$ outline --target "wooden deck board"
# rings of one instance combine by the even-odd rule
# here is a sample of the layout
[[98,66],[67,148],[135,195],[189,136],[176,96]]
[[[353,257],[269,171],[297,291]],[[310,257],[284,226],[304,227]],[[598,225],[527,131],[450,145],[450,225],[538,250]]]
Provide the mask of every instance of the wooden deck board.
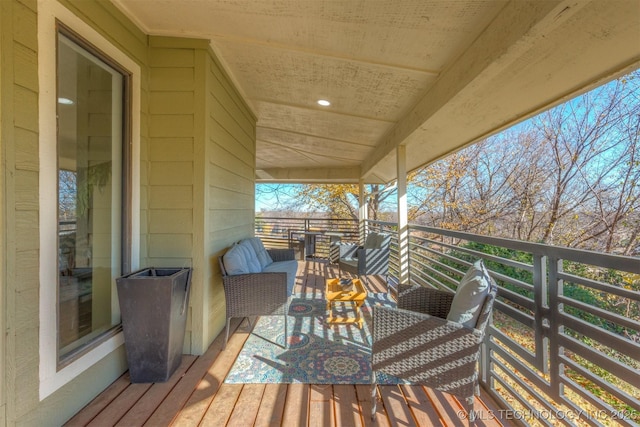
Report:
[[363,421],[365,427],[374,426],[386,427],[390,425],[387,415],[383,407],[382,402],[379,398],[379,394],[377,395],[376,414],[375,420],[372,420],[371,415],[372,406],[371,385],[356,385],[356,390]]
[[[248,323],[233,318],[229,342],[223,352],[224,331],[217,337],[203,356],[184,356],[180,367],[168,382],[150,385],[130,384],[128,373],[122,376],[67,422],[67,426],[110,425],[133,426],[269,426],[369,426],[384,427],[393,425],[442,426],[468,426],[467,421],[459,413],[465,408],[452,396],[420,386],[379,386],[380,394],[377,398],[376,422],[371,421],[371,387],[367,385],[250,384],[225,384],[224,379],[250,333]],[[294,293],[313,293],[320,299],[323,293],[325,277],[338,277],[338,267],[317,260],[300,263]],[[480,427],[510,426],[506,421],[501,423],[490,415],[498,413],[498,405],[483,391],[473,407],[482,414],[476,423]],[[386,292],[386,285],[381,278],[370,278],[366,283],[371,292]]]
[[392,426],[403,425],[401,426],[417,425],[412,415],[406,400],[399,386],[384,385],[378,387],[384,406],[385,410]]
[[285,384],[267,384],[255,422],[255,426],[260,427],[280,426],[282,422],[284,408],[288,386]]
[[319,427],[335,425],[332,401],[333,393],[333,389],[332,385],[319,385],[315,384],[310,386],[309,424],[310,427]]
[[[190,397],[200,385],[203,378],[221,351],[224,339],[224,335],[222,332],[214,341],[205,354],[197,359],[184,376],[172,390],[165,400],[152,415],[145,425],[152,426],[169,425],[179,412]],[[234,319],[231,324],[234,329],[238,326],[240,319]]]
[[222,385],[224,380],[246,340],[248,336],[248,330],[237,331],[230,337],[225,350],[219,353],[187,401],[183,408],[175,419],[172,425],[179,426],[191,426],[197,424],[204,416]]
[[417,425],[431,426],[435,427],[442,426],[442,421],[430,401],[423,389],[419,387],[413,387],[402,385],[401,389],[412,413],[416,421]]
[[237,403],[234,408],[228,423],[226,424],[231,427],[243,427],[253,425],[255,423],[265,389],[265,384],[246,384],[243,388]]
[[335,410],[335,423],[336,427],[358,427],[362,426],[362,417],[360,413],[355,387],[348,385],[334,385],[333,403]]
[[463,409],[459,404],[459,403],[454,397],[432,389],[425,389],[425,390],[431,401],[434,407],[438,412],[441,419],[443,419],[445,426],[462,427],[467,425],[467,423],[460,414]]
[[88,425],[91,427],[99,427],[119,421],[151,387],[151,384],[131,384],[106,408],[97,415]]
[[[231,384],[223,383],[209,407],[201,420],[202,426],[226,426],[239,398],[241,392],[243,388],[243,384]],[[188,425],[198,425],[200,420],[194,420],[194,423]]]
[[120,377],[99,395],[82,410],[69,420],[65,425],[70,427],[85,426],[94,418],[99,414],[121,393],[130,385],[130,380],[128,372]]
[[191,366],[197,358],[195,356],[185,355],[179,367],[174,375],[165,383],[154,383],[151,387],[132,407],[120,421],[115,425],[118,427],[131,427],[142,426],[159,406],[177,383]]
[[282,425],[285,426],[303,426],[308,425],[309,399],[309,385],[303,384],[292,384],[289,385],[286,399]]

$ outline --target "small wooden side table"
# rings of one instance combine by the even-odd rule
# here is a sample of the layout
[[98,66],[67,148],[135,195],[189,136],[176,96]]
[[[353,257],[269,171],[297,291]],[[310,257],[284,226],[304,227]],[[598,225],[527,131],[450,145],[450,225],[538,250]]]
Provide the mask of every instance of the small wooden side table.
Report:
[[[327,324],[356,324],[358,328],[362,328],[363,322],[361,308],[367,296],[367,292],[359,279],[352,279],[353,285],[351,291],[344,291],[338,278],[327,279],[325,292],[327,303],[327,309],[329,312],[327,319]],[[355,312],[355,317],[341,316],[333,316],[332,303],[349,302],[353,303]]]

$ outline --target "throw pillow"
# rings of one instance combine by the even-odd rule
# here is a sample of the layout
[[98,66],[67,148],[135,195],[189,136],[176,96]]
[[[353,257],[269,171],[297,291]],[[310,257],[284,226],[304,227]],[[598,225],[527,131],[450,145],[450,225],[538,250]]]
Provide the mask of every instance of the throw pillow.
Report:
[[250,273],[248,265],[246,261],[244,253],[237,243],[235,244],[224,254],[223,259],[224,267],[228,275],[246,274]]
[[490,291],[492,280],[486,268],[480,259],[471,267],[462,279],[458,287],[452,302],[450,310],[447,317],[447,320],[462,324],[466,327],[475,328],[478,318],[479,317],[485,300]]
[[378,247],[378,243],[379,237],[378,239],[378,234],[374,232],[372,232],[368,234],[363,247],[366,249],[374,249]]
[[254,238],[250,238],[244,239],[251,244],[258,258],[258,260],[262,269],[274,262],[265,248],[261,240],[257,237],[252,237]]
[[239,246],[243,251],[245,255],[245,259],[250,273],[258,273],[262,271],[262,268],[259,261],[258,262],[258,257],[250,242],[244,240],[239,243]]

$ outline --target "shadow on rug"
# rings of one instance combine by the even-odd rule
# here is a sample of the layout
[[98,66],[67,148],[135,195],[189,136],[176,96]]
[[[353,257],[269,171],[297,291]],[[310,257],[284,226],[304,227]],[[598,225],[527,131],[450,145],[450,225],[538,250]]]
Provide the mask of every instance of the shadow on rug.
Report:
[[[371,378],[371,305],[381,305],[395,307],[395,302],[390,299],[386,293],[370,293],[362,309],[365,324],[361,330],[356,325],[328,325],[325,320],[327,315],[325,299],[314,298],[312,294],[297,294],[292,297],[287,318],[289,348],[284,348],[284,316],[263,316],[258,321],[225,380],[226,383],[294,383],[317,384],[371,384]],[[398,384],[404,381],[382,374],[377,374],[377,384]],[[342,311],[350,316],[355,316],[351,303],[334,307],[334,315]]]

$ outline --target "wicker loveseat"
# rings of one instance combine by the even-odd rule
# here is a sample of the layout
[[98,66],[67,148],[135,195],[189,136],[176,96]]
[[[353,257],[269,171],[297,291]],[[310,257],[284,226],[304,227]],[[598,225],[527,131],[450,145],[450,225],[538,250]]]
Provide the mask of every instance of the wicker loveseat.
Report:
[[229,335],[230,319],[236,317],[243,317],[281,314],[285,315],[285,337],[286,335],[286,314],[288,310],[288,300],[293,291],[298,264],[295,258],[293,249],[278,249],[266,250],[258,237],[244,239],[233,245],[219,260],[225,293],[226,309],[226,329],[225,346]]

